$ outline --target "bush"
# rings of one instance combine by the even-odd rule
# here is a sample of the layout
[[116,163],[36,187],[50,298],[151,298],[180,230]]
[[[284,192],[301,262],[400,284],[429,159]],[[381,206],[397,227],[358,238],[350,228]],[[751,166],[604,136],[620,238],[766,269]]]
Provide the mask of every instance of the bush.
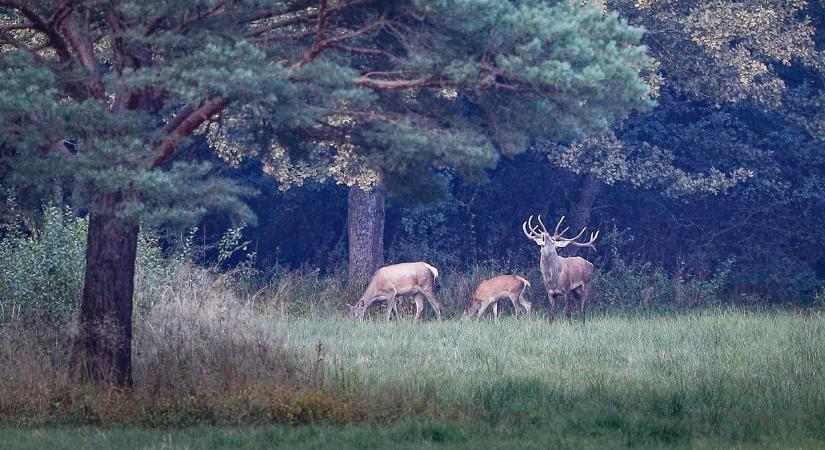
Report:
[[193,252],[193,233],[189,233],[178,242],[173,251],[164,254],[158,237],[153,230],[142,229],[138,237],[135,280],[134,304],[138,312],[146,312],[163,297],[169,289],[179,284],[180,280],[176,279],[184,267],[191,264]]
[[42,225],[32,227],[20,220],[7,224],[5,233],[0,240],[0,322],[19,316],[53,324],[61,322],[69,315],[76,311],[82,290],[87,220],[74,217],[68,208],[49,206],[43,209]]
[[[58,326],[77,313],[82,293],[85,264],[85,255],[88,219],[76,217],[68,207],[45,206],[39,223],[33,223],[17,215],[3,224],[4,233],[0,238],[0,324],[17,318]],[[162,296],[164,291],[177,282],[176,277],[183,266],[190,263],[193,255],[191,234],[176,245],[173,251],[164,253],[158,237],[152,230],[142,229],[138,239],[135,284],[135,304],[138,310],[146,310]]]
[[721,301],[720,296],[725,287],[727,279],[733,265],[733,260],[725,261],[715,273],[708,277],[698,276],[687,264],[681,264],[675,274],[668,273],[661,267],[652,266],[649,262],[632,261],[628,255],[633,253],[620,247],[623,242],[632,241],[632,237],[619,232],[614,228],[612,232],[606,233],[603,243],[609,250],[609,256],[597,262],[597,271],[593,287],[593,297],[594,305],[608,309],[653,310],[669,310],[698,308],[719,305]]

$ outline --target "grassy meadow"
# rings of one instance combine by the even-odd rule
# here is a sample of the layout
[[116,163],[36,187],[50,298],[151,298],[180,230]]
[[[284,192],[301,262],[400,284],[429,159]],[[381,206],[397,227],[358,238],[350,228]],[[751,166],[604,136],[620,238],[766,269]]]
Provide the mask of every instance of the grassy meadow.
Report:
[[[588,448],[623,447],[656,448],[821,448],[825,441],[825,317],[816,313],[718,311],[659,317],[596,317],[585,325],[559,322],[550,326],[543,316],[528,320],[505,317],[499,320],[426,322],[369,320],[360,323],[336,314],[290,315],[274,311],[238,311],[192,328],[200,333],[246,333],[232,338],[235,348],[206,336],[198,350],[181,343],[198,337],[179,330],[164,334],[155,326],[141,326],[136,334],[136,387],[132,394],[116,394],[106,402],[98,399],[101,395],[53,390],[51,394],[79,404],[66,408],[33,409],[24,402],[0,402],[0,413],[7,427],[0,432],[5,448],[222,448],[283,446],[303,448],[424,447],[470,448]],[[247,348],[257,342],[281,349],[275,354],[258,354]],[[232,358],[241,355],[248,366],[234,373]],[[8,420],[13,410],[31,419],[21,424]],[[165,388],[153,371],[172,379]],[[292,386],[279,396],[271,394],[281,386]],[[163,352],[178,355],[178,359],[164,359]],[[152,339],[168,341],[162,345],[146,343]]]

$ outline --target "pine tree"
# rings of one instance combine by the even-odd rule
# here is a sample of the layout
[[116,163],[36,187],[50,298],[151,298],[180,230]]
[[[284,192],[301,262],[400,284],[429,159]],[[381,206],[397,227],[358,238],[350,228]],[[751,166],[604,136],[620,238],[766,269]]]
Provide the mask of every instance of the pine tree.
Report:
[[388,180],[428,178],[432,168],[454,167],[468,176],[480,176],[501,154],[514,155],[536,139],[556,139],[604,129],[633,108],[649,106],[648,88],[638,74],[648,61],[639,41],[642,31],[594,10],[568,7],[567,2],[526,1],[284,1],[264,0],[36,1],[0,0],[0,143],[7,151],[13,182],[43,184],[55,179],[70,180],[88,194],[84,204],[90,215],[85,280],[75,362],[81,377],[96,382],[131,383],[131,321],[136,239],[141,224],[194,223],[205,211],[224,211],[249,220],[251,214],[241,199],[249,193],[214,175],[209,166],[186,153],[193,136],[220,136],[221,149],[261,158],[270,170],[289,178],[286,160],[310,171],[317,162],[328,173],[347,165],[377,170]]
[[[304,23],[299,27],[312,49],[298,64],[311,64],[323,51],[336,50],[344,54],[322,54],[330,58],[347,57],[359,74],[354,84],[369,89],[374,97],[366,105],[346,104],[332,111],[325,122],[309,130],[284,130],[274,136],[279,154],[322,155],[307,165],[307,157],[296,163],[297,171],[275,171],[283,183],[309,176],[323,177],[331,176],[350,187],[350,268],[351,279],[367,276],[382,262],[383,188],[374,189],[379,182],[391,191],[408,188],[409,184],[438,183],[432,169],[453,168],[466,178],[478,179],[504,155],[511,156],[526,150],[534,141],[568,139],[605,129],[633,108],[649,106],[648,87],[639,72],[649,64],[642,47],[637,46],[642,30],[626,26],[614,15],[603,15],[599,9],[572,7],[565,2],[495,1],[480,5],[476,2],[375,2],[373,7],[347,13],[335,11],[336,20]],[[337,40],[354,33],[359,37],[342,46]],[[335,8],[322,2],[318,15]],[[368,168],[366,174],[351,167]]]

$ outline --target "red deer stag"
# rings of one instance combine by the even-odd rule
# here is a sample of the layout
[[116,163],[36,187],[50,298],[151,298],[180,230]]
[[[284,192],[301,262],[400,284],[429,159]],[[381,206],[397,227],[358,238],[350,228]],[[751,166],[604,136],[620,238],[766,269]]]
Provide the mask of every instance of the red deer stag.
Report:
[[564,216],[559,221],[552,236],[548,233],[539,214],[538,218],[539,226],[534,227],[532,223],[532,215],[523,224],[523,230],[526,236],[540,246],[540,268],[548,295],[550,321],[554,321],[555,311],[555,296],[563,296],[565,303],[564,313],[570,321],[572,305],[569,298],[571,294],[579,297],[582,319],[584,323],[586,312],[586,304],[590,291],[590,285],[594,272],[594,266],[588,261],[580,257],[563,257],[558,255],[557,249],[571,245],[594,248],[592,244],[597,238],[600,232],[591,233],[590,239],[587,243],[574,242],[584,234],[586,228],[582,229],[578,235],[570,239],[562,237],[569,227],[559,232]]
[[463,319],[467,319],[475,314],[479,320],[491,303],[492,304],[494,316],[497,320],[498,314],[497,300],[509,299],[512,303],[517,317],[522,306],[526,311],[529,317],[532,307],[531,303],[524,299],[523,294],[526,289],[530,284],[527,280],[519,276],[511,275],[501,275],[480,282],[475,291],[468,306],[464,310]]
[[398,316],[396,299],[400,295],[412,295],[416,304],[416,311],[415,320],[419,319],[424,307],[423,298],[426,298],[435,311],[437,319],[441,321],[441,306],[433,294],[434,281],[438,276],[438,269],[424,262],[414,262],[386,266],[377,270],[359,301],[354,305],[348,305],[350,314],[362,321],[366,311],[374,301],[385,300],[387,304],[386,309],[386,317],[389,321],[394,310]]

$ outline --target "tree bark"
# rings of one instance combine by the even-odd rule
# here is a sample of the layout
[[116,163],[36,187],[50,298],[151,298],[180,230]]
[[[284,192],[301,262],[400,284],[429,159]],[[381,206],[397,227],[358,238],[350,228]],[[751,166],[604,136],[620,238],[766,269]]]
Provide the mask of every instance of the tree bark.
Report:
[[103,200],[104,209],[90,214],[87,242],[84,288],[79,321],[79,331],[75,347],[73,366],[80,379],[98,384],[110,383],[129,388],[132,383],[131,350],[132,332],[132,312],[136,253],[139,225],[134,220],[118,217],[116,211],[122,197],[108,194]]
[[56,180],[52,180],[51,191],[52,202],[53,202],[55,206],[62,206],[64,202],[64,193],[62,183],[60,180],[54,179]]
[[350,188],[348,196],[348,222],[349,256],[348,274],[350,282],[362,281],[371,277],[375,271],[384,264],[383,246],[385,211],[385,195],[380,186],[366,191],[356,186]]
[[[602,186],[600,181],[590,174],[587,174],[581,181],[577,202],[574,208],[571,220],[572,229],[574,233],[578,233],[583,227],[589,227],[590,217],[595,200]],[[580,254],[582,249],[574,248],[571,254]]]

